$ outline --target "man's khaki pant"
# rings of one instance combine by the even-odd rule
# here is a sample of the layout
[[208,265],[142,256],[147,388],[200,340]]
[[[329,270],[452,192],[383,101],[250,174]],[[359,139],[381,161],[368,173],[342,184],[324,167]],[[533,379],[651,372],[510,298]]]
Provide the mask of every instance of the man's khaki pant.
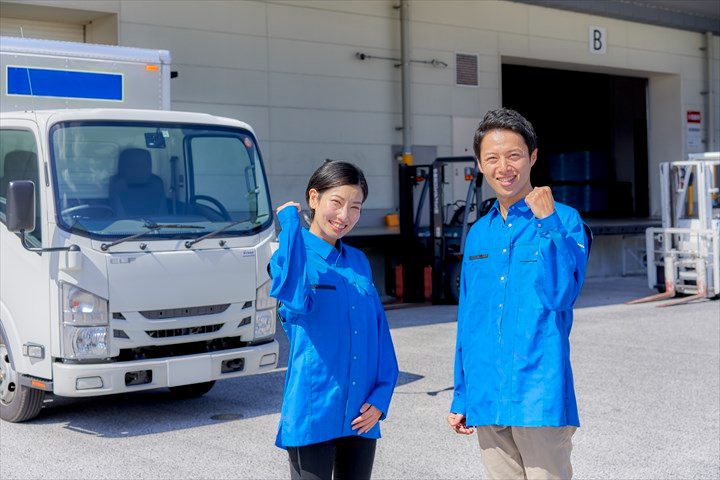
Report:
[[477,429],[482,458],[486,473],[487,479],[498,480],[521,479],[525,480],[556,479],[571,479],[573,471],[571,463],[572,437],[577,427],[518,427],[484,426]]

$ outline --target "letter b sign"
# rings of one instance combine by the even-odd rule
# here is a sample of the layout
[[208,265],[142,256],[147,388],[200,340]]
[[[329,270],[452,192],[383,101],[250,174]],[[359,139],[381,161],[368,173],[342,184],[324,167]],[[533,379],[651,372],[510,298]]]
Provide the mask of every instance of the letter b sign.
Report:
[[601,27],[591,26],[589,30],[589,44],[590,52],[594,54],[599,54],[603,55],[607,54],[607,33],[605,28]]

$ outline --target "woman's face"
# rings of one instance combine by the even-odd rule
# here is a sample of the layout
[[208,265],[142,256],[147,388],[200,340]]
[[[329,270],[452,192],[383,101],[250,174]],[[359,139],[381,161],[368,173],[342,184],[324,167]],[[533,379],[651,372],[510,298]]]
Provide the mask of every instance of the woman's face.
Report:
[[344,185],[326,190],[321,194],[315,189],[309,190],[309,207],[315,211],[313,220],[309,230],[315,235],[334,246],[338,240],[350,232],[360,218],[361,209],[363,201],[363,192],[359,185]]

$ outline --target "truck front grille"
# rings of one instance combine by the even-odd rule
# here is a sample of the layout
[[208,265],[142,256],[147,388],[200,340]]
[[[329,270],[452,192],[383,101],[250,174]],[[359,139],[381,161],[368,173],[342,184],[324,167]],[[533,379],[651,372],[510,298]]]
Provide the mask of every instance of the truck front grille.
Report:
[[232,349],[243,348],[249,345],[249,343],[241,341],[241,337],[227,337],[223,338],[197,342],[183,343],[179,344],[121,349],[116,361],[121,362],[150,359],[157,359],[220,351]]
[[193,316],[201,316],[221,313],[225,311],[229,308],[230,304],[221,304],[217,305],[213,305],[190,307],[183,307],[179,308],[144,311],[139,312],[142,316],[150,320],[163,320],[171,318],[179,318]]
[[164,338],[212,333],[221,329],[224,324],[214,324],[216,325],[211,325],[192,327],[145,331],[152,338]]

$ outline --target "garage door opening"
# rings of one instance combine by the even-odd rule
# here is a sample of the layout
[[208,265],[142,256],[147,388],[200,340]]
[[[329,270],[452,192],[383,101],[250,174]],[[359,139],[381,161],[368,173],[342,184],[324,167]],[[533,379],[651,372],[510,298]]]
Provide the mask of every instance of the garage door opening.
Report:
[[648,79],[642,78],[503,64],[502,69],[502,105],[520,111],[534,126],[538,137],[538,160],[532,171],[532,183],[536,186],[546,185],[551,187],[556,200],[576,208],[583,216],[601,218],[611,217],[618,218],[645,217],[649,215],[647,103]]

